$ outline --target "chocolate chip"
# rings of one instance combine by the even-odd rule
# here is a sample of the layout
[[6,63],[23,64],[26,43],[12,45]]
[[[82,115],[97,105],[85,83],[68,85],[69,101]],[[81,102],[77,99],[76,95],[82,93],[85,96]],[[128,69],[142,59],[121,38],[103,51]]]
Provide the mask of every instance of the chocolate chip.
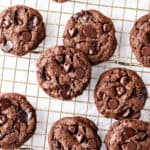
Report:
[[34,16],[33,19],[33,26],[34,26],[38,25],[39,21],[38,17],[36,16]]
[[7,119],[5,115],[1,114],[0,117],[0,125],[4,124],[5,123]]
[[112,26],[109,24],[107,23],[103,25],[103,31],[105,32],[109,32],[111,30]]
[[122,117],[124,117],[124,118],[129,116],[130,114],[131,116],[131,109],[129,108],[123,112]]
[[120,96],[124,94],[126,90],[123,86],[120,86],[116,88],[117,94]]
[[90,25],[86,26],[84,26],[83,31],[83,33],[87,36],[92,37],[96,37],[97,35],[96,31],[94,27]]
[[107,106],[109,109],[116,109],[119,105],[119,101],[117,100],[112,99],[108,101]]
[[32,36],[30,32],[23,32],[22,35],[22,40],[25,42],[27,42],[31,40]]
[[0,102],[0,111],[2,111],[6,109],[11,106],[11,104],[9,100],[7,99],[1,99]]
[[97,49],[99,46],[98,47],[98,42],[97,41],[93,41],[91,44],[91,46],[88,52],[90,56],[91,55],[95,55],[97,53]]
[[124,129],[122,135],[123,133],[123,139],[126,140],[135,135],[136,133],[136,132],[133,128],[129,127]]
[[64,56],[62,55],[58,55],[60,56],[56,56],[55,58],[58,63],[63,63],[64,61]]
[[2,50],[2,51],[6,52],[10,52],[11,51],[13,47],[13,43],[10,41],[6,41],[0,45],[0,47]]
[[132,142],[131,142],[129,143],[128,143],[126,147],[127,147],[127,150],[137,150],[137,146],[136,143]]
[[146,56],[150,56],[150,45],[149,47],[145,47],[141,50],[142,54],[142,55]]
[[71,64],[69,62],[65,62],[67,63],[64,63],[64,68],[65,72],[69,72],[70,68],[71,68]]
[[67,98],[69,94],[68,92],[70,87],[69,85],[65,84],[66,85],[61,85],[60,88],[59,92],[60,92],[63,97],[63,98]]
[[53,146],[54,150],[61,150],[61,144],[57,141],[56,140],[53,144]]
[[147,96],[145,87],[137,87],[136,90],[136,94],[140,99],[144,101],[145,100]]
[[83,23],[82,24],[86,23],[89,17],[90,16],[86,15],[84,16],[83,16],[78,19],[79,23]]
[[71,133],[74,134],[75,134],[77,130],[77,126],[75,125],[70,125],[68,128]]
[[81,79],[84,78],[85,74],[85,71],[81,68],[77,68],[75,69],[76,77],[77,79]]
[[10,21],[8,20],[4,20],[3,23],[3,27],[8,28],[10,25]]
[[68,31],[70,36],[73,37],[77,34],[78,30],[75,28],[70,28]]
[[121,78],[120,81],[121,84],[125,85],[129,82],[129,78],[126,76],[125,76]]
[[27,122],[27,115],[25,111],[24,110],[20,110],[20,112],[19,110],[17,116],[20,121],[23,122]]
[[78,132],[76,136],[77,141],[80,143],[82,142],[84,138],[84,134],[79,132]]

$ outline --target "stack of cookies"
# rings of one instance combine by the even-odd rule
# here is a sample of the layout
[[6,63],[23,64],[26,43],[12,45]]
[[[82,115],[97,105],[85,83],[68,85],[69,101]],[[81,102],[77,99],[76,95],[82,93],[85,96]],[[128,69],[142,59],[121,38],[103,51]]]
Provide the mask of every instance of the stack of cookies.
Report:
[[[42,53],[37,61],[37,77],[39,85],[49,96],[63,100],[70,100],[81,94],[88,85],[91,77],[91,72],[92,66],[108,60],[113,54],[117,45],[117,41],[115,35],[115,28],[112,20],[96,10],[86,10],[75,14],[69,19],[66,25],[63,36],[63,45],[57,45],[46,50]],[[113,68],[101,74],[98,81],[93,94],[98,111],[105,117],[112,118],[119,120],[110,127],[105,139],[107,150],[150,150],[150,123],[138,120],[145,103],[148,96],[144,82],[134,71],[123,68]],[[4,52],[19,56],[23,56],[37,47],[45,37],[46,33],[45,27],[42,16],[37,10],[21,5],[13,6],[0,13],[0,49]],[[15,93],[5,93],[0,95],[0,148],[5,149],[14,149],[19,147],[32,136],[36,128],[36,115],[35,110],[23,95]],[[50,150],[99,150],[101,147],[101,140],[98,134],[98,129],[92,121],[86,118],[77,116],[79,117],[71,117],[63,118],[54,123],[49,133],[48,141]],[[138,60],[145,66],[150,67],[150,16],[149,14],[137,20],[131,32],[130,39],[131,46]],[[64,2],[68,0],[57,0],[57,2]]]

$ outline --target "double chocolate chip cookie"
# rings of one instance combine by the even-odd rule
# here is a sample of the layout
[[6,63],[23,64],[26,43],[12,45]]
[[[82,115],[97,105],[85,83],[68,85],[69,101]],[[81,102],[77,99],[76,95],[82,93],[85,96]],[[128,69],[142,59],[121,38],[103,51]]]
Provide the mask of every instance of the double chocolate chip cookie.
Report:
[[17,6],[10,7],[0,13],[0,49],[5,52],[8,53],[10,53],[14,55],[21,56],[26,54],[30,51],[36,48],[43,39],[44,39],[45,35],[45,28],[42,17],[38,11],[32,8],[30,8],[26,6],[21,5],[17,5]]
[[130,36],[130,43],[134,53],[138,61],[144,65],[145,66],[150,67],[150,14],[148,14],[138,19],[135,23],[131,31]]
[[37,75],[39,84],[47,94],[55,98],[62,99],[71,99],[76,96],[82,93],[83,89],[88,85],[90,79],[91,73],[91,66],[87,58],[83,53],[72,48],[70,48],[62,46],[58,46],[51,48],[43,52],[37,62]]
[[98,110],[101,113],[106,117],[111,117],[116,119],[131,118],[139,118],[141,109],[144,107],[145,102],[147,98],[147,91],[145,86],[141,78],[134,71],[123,68],[112,68],[101,75],[99,80],[95,88],[94,94],[95,98],[95,102]]
[[50,150],[91,150],[100,150],[101,144],[101,140],[97,133],[97,129],[98,130],[94,123],[90,120],[82,117],[67,117],[60,120],[59,120],[55,123],[53,125],[49,133],[49,138],[48,138]]
[[113,54],[116,47],[117,43],[115,36],[115,31],[114,26],[112,21],[99,12],[95,10],[85,10],[87,11],[82,11],[78,13],[73,15],[69,20],[67,24],[64,32],[63,39],[64,45],[78,49],[79,49],[85,53],[88,57],[92,64],[94,64],[102,62],[108,60]]
[[110,128],[105,138],[105,142],[107,149],[108,150],[150,150],[150,123],[138,120],[133,119],[129,120],[125,119],[126,120],[119,121],[113,124]]
[[20,146],[30,138],[33,134],[36,128],[36,116],[35,111],[31,105],[27,102],[26,97],[25,97],[22,95],[14,93],[6,93],[0,95],[0,149],[7,149],[11,150],[19,147]]

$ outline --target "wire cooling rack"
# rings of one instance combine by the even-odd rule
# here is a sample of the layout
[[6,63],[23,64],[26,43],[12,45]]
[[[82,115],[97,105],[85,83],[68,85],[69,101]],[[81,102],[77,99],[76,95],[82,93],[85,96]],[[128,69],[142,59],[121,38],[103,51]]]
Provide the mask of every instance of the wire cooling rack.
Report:
[[[84,116],[94,121],[99,129],[99,134],[103,141],[108,128],[114,120],[105,118],[98,113],[94,103],[93,94],[93,90],[98,79],[100,74],[104,71],[110,68],[115,67],[124,67],[132,69],[136,71],[142,77],[146,84],[147,88],[150,94],[150,79],[149,81],[150,69],[148,68],[142,67],[136,60],[133,54],[129,45],[129,33],[135,19],[149,12],[150,10],[150,0],[73,0],[69,2],[61,4],[60,3],[56,3],[50,0],[0,0],[0,11],[12,5],[20,4],[24,4],[30,6],[39,10],[43,16],[46,26],[47,30],[47,34],[46,38],[40,46],[33,52],[23,57],[17,57],[0,52],[0,92],[16,92],[24,94],[37,110],[37,129],[33,137],[28,141],[24,144],[23,148],[30,150],[48,150],[48,144],[47,135],[51,126],[53,122],[65,116],[76,116],[74,115]],[[82,95],[77,97],[74,101],[63,101],[54,99],[47,96],[39,87],[37,83],[36,74],[36,61],[39,56],[39,53],[43,51],[49,47],[58,44],[62,44],[62,39],[61,39],[65,24],[72,14],[80,11],[83,9],[95,9],[99,10],[104,14],[113,19],[116,29],[116,33],[118,44],[117,50],[113,56],[108,62],[97,65],[92,68],[92,77],[91,81],[89,85]],[[150,121],[150,98],[148,98],[144,110],[142,111],[142,115],[141,119],[146,121]],[[105,146],[106,145],[102,144],[102,150],[106,150]]]

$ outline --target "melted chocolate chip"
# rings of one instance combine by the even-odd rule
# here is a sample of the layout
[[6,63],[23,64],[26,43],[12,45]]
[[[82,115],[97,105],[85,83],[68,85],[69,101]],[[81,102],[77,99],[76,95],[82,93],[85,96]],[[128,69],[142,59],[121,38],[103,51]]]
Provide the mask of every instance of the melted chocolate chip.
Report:
[[129,78],[127,76],[123,76],[120,80],[120,83],[124,85],[125,85],[129,82]]
[[82,142],[84,138],[84,134],[79,132],[78,134],[77,132],[76,138],[79,143],[81,143]]
[[6,116],[2,114],[0,116],[0,125],[3,125],[7,120]]
[[126,91],[126,89],[122,86],[120,86],[116,88],[117,93],[119,96],[123,95]]
[[17,118],[21,120],[21,122],[27,122],[27,115],[25,111],[24,110],[20,110],[17,115],[19,117]]
[[65,85],[61,85],[60,88],[60,92],[59,90],[60,93],[63,97],[64,98],[68,97],[69,93],[68,94],[70,87],[70,86],[66,84]]
[[129,127],[127,128],[125,128],[122,133],[123,135],[123,139],[126,140],[135,135],[136,133],[136,132],[133,128]]
[[142,55],[146,56],[150,56],[150,47],[145,47],[141,50],[142,54]]
[[111,29],[112,28],[111,25],[106,23],[106,24],[103,25],[103,31],[105,32],[109,32]]
[[123,112],[122,117],[126,118],[127,117],[131,115],[132,114],[132,110],[129,108],[127,109]]
[[70,37],[74,37],[77,33],[79,31],[75,28],[70,28],[68,31],[68,32],[70,36]]
[[85,71],[81,68],[77,68],[75,69],[76,77],[77,79],[81,79],[84,78],[85,74]]
[[9,99],[0,99],[0,111],[2,111],[6,109],[11,106],[11,101],[10,103]]
[[32,36],[30,32],[23,32],[22,35],[22,40],[25,42],[27,42],[31,40]]
[[119,105],[119,101],[117,100],[112,99],[108,101],[107,105],[109,109],[116,109]]
[[71,68],[71,64],[69,62],[65,62],[64,64],[64,68],[65,72],[69,72],[69,71]]

